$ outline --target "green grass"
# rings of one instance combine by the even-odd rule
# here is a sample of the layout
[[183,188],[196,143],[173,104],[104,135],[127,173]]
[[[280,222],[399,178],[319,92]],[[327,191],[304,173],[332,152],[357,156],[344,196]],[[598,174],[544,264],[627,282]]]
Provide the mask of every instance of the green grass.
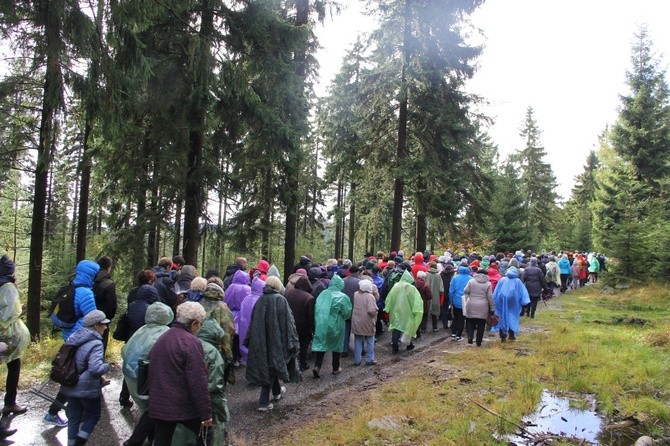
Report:
[[[532,332],[525,333],[514,343],[491,342],[483,349],[468,348],[459,353],[439,356],[429,365],[415,365],[410,373],[365,396],[360,402],[348,404],[346,409],[327,418],[316,420],[284,440],[283,444],[308,444],[318,437],[321,445],[483,445],[502,445],[507,443],[495,440],[491,434],[511,433],[516,429],[512,424],[477,407],[472,401],[476,401],[517,424],[523,416],[536,410],[543,389],[570,396],[575,407],[586,406],[585,393],[596,397],[598,411],[612,421],[632,416],[643,422],[638,430],[653,435],[670,435],[670,415],[670,292],[663,286],[651,285],[611,293],[602,292],[600,286],[592,286],[553,300],[548,308],[541,307]],[[368,422],[385,416],[394,417],[402,427],[397,430],[382,430],[368,427]],[[632,318],[644,319],[644,325],[614,322],[620,318],[626,321]]]

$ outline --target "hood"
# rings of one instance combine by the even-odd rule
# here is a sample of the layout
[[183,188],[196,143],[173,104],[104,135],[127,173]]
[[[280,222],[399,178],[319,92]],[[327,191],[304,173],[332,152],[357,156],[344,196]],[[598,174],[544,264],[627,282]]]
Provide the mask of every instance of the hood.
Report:
[[474,279],[479,283],[485,283],[490,281],[489,278],[488,274],[484,273],[486,272],[482,272],[474,275]]
[[191,279],[192,279],[197,276],[197,272],[196,268],[192,265],[184,265],[179,272],[179,277],[180,279],[184,277]]
[[245,272],[241,270],[237,270],[234,274],[233,276],[232,283],[235,284],[247,285],[249,282],[249,275]]
[[267,275],[268,272],[270,267],[269,263],[265,260],[260,260],[256,268],[259,271],[263,274]]
[[414,280],[412,275],[409,271],[405,270],[402,275],[400,281],[405,282],[410,284],[414,284]]
[[281,279],[278,268],[274,265],[271,265],[268,270],[267,275],[269,276],[273,276]]
[[110,273],[106,270],[100,269],[97,273],[94,279],[94,283],[100,283],[107,279],[111,277]]
[[223,344],[223,339],[225,334],[219,323],[213,318],[207,318],[202,324],[201,329],[198,331],[197,336],[199,339],[208,343],[215,347],[217,347]]
[[75,272],[75,277],[72,283],[76,285],[83,285],[89,288],[92,288],[96,276],[100,268],[98,263],[94,262],[90,260],[81,260],[77,265]]
[[311,267],[308,272],[308,276],[309,280],[313,283],[317,281],[322,275],[322,271],[320,267]]
[[301,265],[303,267],[310,265],[311,261],[308,256],[301,256],[300,260],[299,261],[299,265]]
[[241,270],[240,266],[236,264],[232,264],[227,266],[225,276],[233,276],[236,271]]
[[506,277],[514,279],[519,277],[519,270],[515,267],[512,266],[508,268],[505,275],[506,275]]
[[414,261],[415,261],[415,265],[416,264],[422,265],[424,262],[424,258],[423,254],[419,252],[420,253],[416,253]]
[[302,276],[297,279],[297,280],[294,285],[295,288],[309,293],[311,294],[312,290],[312,286],[310,282],[306,277]]
[[265,286],[265,282],[261,279],[257,277],[256,277],[252,280],[251,289],[251,295],[257,297],[261,295]]
[[490,278],[499,277],[500,277],[500,275],[497,269],[493,268],[489,268],[487,272],[487,273]]
[[102,341],[102,336],[97,332],[93,328],[81,327],[71,335],[67,338],[66,344],[78,347],[90,341],[97,339]]
[[166,326],[170,324],[174,318],[174,313],[170,307],[160,302],[155,302],[148,306],[145,315],[145,324],[152,324]]
[[444,266],[444,268],[441,274],[449,275],[453,275],[454,271],[454,267],[453,264],[449,263]]
[[143,300],[147,301],[151,303],[154,302],[159,301],[159,295],[157,290],[153,285],[146,284],[139,287],[137,292],[137,296],[138,300]]
[[458,267],[457,273],[460,274],[466,275],[470,275],[471,271],[469,267],[465,265],[463,265]]
[[344,282],[342,278],[338,275],[334,275],[330,282],[329,286],[328,284],[328,289],[334,291],[342,291],[344,288]]

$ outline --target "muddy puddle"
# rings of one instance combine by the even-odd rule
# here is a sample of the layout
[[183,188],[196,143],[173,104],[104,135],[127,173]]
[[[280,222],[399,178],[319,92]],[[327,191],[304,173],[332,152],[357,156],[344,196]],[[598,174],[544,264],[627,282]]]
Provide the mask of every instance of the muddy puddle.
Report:
[[597,445],[612,445],[611,438],[602,438],[601,431],[604,424],[603,420],[595,410],[595,399],[587,400],[588,409],[578,409],[570,406],[570,399],[558,396],[544,389],[538,408],[538,411],[524,418],[522,423],[527,426],[526,430],[531,436],[535,435],[535,438],[524,438],[521,434],[508,437],[509,442],[518,445],[535,445],[539,437],[550,436],[571,437],[586,444]]

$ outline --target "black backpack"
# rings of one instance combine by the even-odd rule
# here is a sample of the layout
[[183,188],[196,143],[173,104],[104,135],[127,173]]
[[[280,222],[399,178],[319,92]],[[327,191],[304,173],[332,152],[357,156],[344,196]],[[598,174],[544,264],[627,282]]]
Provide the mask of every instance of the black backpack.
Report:
[[52,366],[50,374],[50,379],[55,382],[67,386],[73,386],[77,384],[79,377],[76,362],[76,355],[77,347],[72,345],[63,344],[58,351],[52,362]]
[[53,324],[60,328],[67,329],[74,326],[78,319],[75,313],[74,297],[76,288],[84,285],[75,285],[71,283],[62,287],[61,287],[53,298],[49,311],[49,314]]

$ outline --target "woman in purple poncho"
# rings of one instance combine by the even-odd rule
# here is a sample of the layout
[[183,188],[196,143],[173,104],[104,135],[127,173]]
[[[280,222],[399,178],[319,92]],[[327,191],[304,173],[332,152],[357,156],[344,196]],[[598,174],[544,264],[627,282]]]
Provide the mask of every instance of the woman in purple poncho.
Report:
[[239,337],[239,320],[242,301],[248,296],[251,291],[249,284],[249,276],[245,271],[237,270],[233,276],[232,282],[225,291],[224,301],[227,304],[233,315],[233,322],[234,320],[236,334],[233,339],[233,347],[234,365],[237,366],[241,358],[240,347],[240,339],[245,339]]
[[[251,286],[251,292],[243,299],[239,313],[239,339],[245,340],[250,322],[253,309],[257,301],[263,293],[263,289],[265,286],[265,282],[257,277],[253,279]],[[247,363],[248,350],[249,349],[240,342],[241,363]],[[228,291],[226,291],[227,296]]]

